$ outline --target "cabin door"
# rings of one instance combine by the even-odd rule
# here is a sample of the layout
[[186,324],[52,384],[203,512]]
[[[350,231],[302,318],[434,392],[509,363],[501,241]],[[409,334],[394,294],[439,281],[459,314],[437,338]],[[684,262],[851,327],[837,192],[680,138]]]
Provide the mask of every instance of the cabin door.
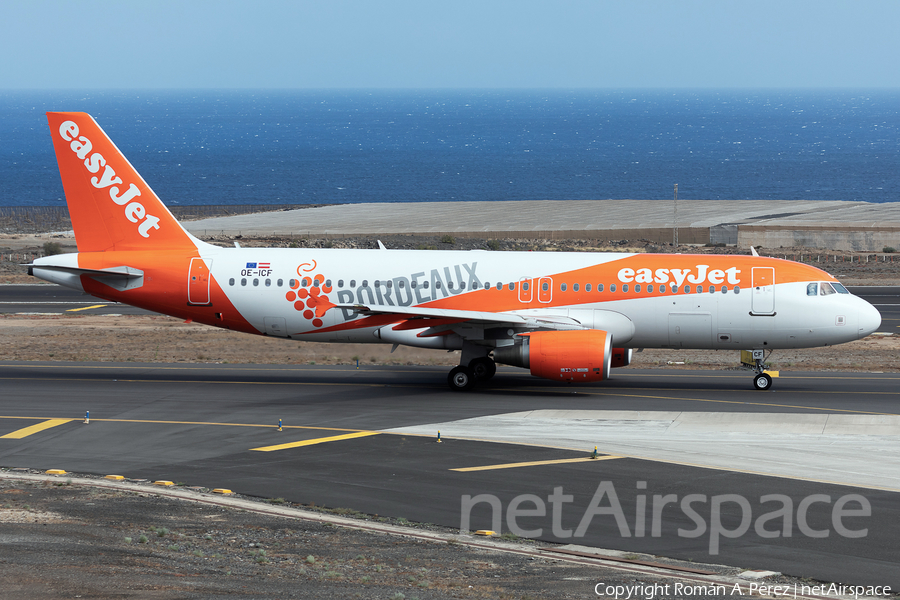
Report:
[[212,261],[200,258],[192,258],[190,265],[188,287],[188,305],[210,305],[210,269]]
[[775,311],[774,304],[774,267],[752,267],[752,301],[751,310],[753,315],[773,315]]

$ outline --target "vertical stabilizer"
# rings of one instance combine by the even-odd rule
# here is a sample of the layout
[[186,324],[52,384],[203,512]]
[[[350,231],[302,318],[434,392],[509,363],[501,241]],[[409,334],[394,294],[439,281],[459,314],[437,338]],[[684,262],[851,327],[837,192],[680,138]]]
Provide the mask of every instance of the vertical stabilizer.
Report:
[[47,115],[66,198],[79,252],[97,252],[117,250],[144,250],[197,248],[193,240],[91,116],[86,113],[49,113]]

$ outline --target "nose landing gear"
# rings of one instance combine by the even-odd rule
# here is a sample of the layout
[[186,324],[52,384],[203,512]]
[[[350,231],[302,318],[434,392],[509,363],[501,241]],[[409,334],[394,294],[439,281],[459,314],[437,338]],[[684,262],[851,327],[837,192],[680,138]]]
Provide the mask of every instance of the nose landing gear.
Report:
[[[764,350],[755,350],[751,351],[742,351],[742,364],[756,373],[753,379],[754,389],[764,391],[771,388],[773,381],[773,375],[777,377],[777,372],[767,372],[765,368],[765,361],[767,357]],[[772,352],[770,349],[769,355],[770,357]]]

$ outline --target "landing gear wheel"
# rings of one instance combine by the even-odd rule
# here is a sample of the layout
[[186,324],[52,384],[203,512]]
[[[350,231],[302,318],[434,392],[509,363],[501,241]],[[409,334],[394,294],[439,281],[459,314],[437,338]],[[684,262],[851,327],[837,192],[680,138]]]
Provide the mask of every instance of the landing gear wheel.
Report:
[[474,384],[475,379],[472,370],[466,366],[460,365],[451,370],[448,376],[448,384],[451,390],[456,391],[467,391],[471,389]]
[[490,357],[480,357],[470,361],[468,366],[472,373],[476,381],[486,381],[492,378],[496,372],[496,363]]
[[767,390],[771,387],[773,380],[771,376],[766,373],[758,373],[754,378],[754,388],[762,391]]

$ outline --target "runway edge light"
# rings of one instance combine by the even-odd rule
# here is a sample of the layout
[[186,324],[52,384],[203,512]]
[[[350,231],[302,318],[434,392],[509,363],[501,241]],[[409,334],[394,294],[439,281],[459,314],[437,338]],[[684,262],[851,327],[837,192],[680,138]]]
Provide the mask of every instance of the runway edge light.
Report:
[[45,472],[46,474],[55,475],[63,475],[67,474],[67,471],[60,469],[50,469]]
[[174,486],[174,484],[172,481],[164,480],[158,480],[153,482],[154,485],[166,486],[166,487],[170,486]]
[[436,443],[442,443],[441,434],[439,429],[437,433],[437,438]]
[[120,481],[120,480],[124,480],[124,476],[118,475],[107,475],[106,474],[105,479]]
[[229,489],[221,488],[217,488],[212,490],[213,493],[222,494],[233,494],[233,492]]
[[595,446],[593,451],[590,456],[591,459],[596,459],[599,457],[598,450],[597,446]]

